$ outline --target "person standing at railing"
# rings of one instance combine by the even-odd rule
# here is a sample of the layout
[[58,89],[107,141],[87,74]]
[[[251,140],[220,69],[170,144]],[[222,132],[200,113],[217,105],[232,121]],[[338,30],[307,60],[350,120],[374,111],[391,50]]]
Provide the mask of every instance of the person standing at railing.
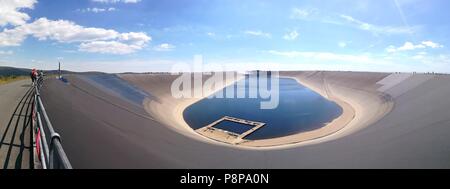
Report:
[[34,84],[37,78],[38,74],[35,68],[33,68],[30,74],[31,80],[32,80],[32,84]]

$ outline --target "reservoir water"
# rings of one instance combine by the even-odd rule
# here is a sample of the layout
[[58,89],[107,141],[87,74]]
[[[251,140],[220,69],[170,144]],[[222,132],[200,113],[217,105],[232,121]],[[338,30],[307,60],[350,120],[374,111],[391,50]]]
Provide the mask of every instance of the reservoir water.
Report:
[[[185,121],[194,129],[198,129],[207,125],[225,116],[229,116],[252,121],[264,122],[266,125],[244,138],[254,140],[280,137],[295,134],[320,128],[342,114],[342,108],[335,103],[326,99],[317,93],[299,84],[296,80],[287,78],[279,78],[279,104],[277,108],[273,109],[260,109],[260,102],[269,100],[268,99],[254,98],[224,98],[206,98],[188,107],[183,113]],[[237,89],[238,85],[233,84],[218,92],[223,92],[232,88]],[[246,77],[246,86],[242,86],[247,92],[252,86],[248,86],[248,77]],[[227,127],[240,127],[236,124],[232,124]],[[231,128],[231,130],[240,131],[241,128]],[[224,128],[227,126],[219,126]]]

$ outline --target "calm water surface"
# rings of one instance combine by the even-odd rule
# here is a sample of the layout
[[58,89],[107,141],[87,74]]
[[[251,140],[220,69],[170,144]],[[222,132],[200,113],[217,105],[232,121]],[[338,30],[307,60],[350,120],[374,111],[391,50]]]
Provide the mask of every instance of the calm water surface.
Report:
[[[295,79],[279,78],[279,84],[280,94],[279,105],[276,109],[264,110],[260,109],[260,102],[269,100],[258,98],[254,99],[250,98],[220,98],[204,99],[188,107],[183,114],[186,121],[194,130],[205,126],[225,116],[231,116],[233,117],[266,123],[266,125],[245,138],[250,140],[265,139],[286,136],[316,129],[323,127],[325,123],[329,122],[336,118],[342,114],[342,108],[335,103],[326,99],[313,91],[301,85]],[[233,87],[235,91],[239,87],[235,84],[223,89],[228,91]],[[245,88],[248,95],[249,86],[247,77]],[[223,127],[239,127],[239,124],[233,124],[229,126],[220,126]],[[231,130],[241,131],[241,128],[234,128]]]

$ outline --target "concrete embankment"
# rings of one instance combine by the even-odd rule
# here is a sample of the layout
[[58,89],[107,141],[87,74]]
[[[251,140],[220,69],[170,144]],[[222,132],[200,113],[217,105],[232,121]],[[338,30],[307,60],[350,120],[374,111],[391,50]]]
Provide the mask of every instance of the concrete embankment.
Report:
[[[343,72],[290,72],[281,75],[297,78],[301,83],[318,92],[326,91],[355,107],[355,117],[349,124],[355,123],[352,127],[347,126],[335,133],[332,139],[307,145],[294,144],[286,147],[261,149],[245,148],[237,148],[215,142],[200,137],[194,132],[174,121],[164,121],[160,114],[171,114],[179,112],[181,108],[176,111],[177,101],[170,102],[170,84],[176,76],[165,75],[137,76],[132,80],[122,77],[134,85],[152,94],[155,102],[164,103],[171,108],[157,113],[143,106],[139,107],[100,89],[76,76],[69,77],[70,85],[54,80],[48,80],[42,91],[42,96],[55,128],[59,131],[63,138],[63,144],[68,156],[75,168],[450,168],[450,101],[446,99],[450,96],[450,75],[426,75],[416,74],[407,76],[400,74]],[[326,88],[318,84],[321,77],[324,81]],[[358,105],[365,113],[358,113]]]
[[[389,75],[385,73],[362,73],[338,72],[334,73],[328,72],[283,72],[280,76],[294,78],[301,84],[314,90],[323,96],[334,101],[343,108],[343,114],[339,117],[320,129],[288,136],[271,139],[248,141],[234,147],[267,147],[274,148],[289,147],[292,145],[304,145],[327,141],[338,138],[356,131],[378,120],[391,110],[393,103],[389,97],[381,92],[377,91],[378,81]],[[157,75],[135,74],[127,74],[120,77],[156,96],[159,100],[152,100],[148,99],[144,103],[145,108],[152,116],[181,133],[199,140],[212,143],[217,143],[217,141],[206,139],[193,131],[183,119],[183,110],[202,98],[182,99],[177,99],[173,98],[170,90],[170,85],[177,77],[167,75],[164,79]],[[230,80],[225,83],[231,83],[235,80]],[[207,93],[203,98],[209,95]]]

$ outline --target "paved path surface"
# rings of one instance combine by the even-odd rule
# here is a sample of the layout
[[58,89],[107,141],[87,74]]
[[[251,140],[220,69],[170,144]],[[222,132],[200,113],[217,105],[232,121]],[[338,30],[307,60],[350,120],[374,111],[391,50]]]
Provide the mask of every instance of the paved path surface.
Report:
[[30,87],[31,89],[30,80],[22,80],[0,86],[0,168],[7,169],[28,169],[33,167],[33,163],[32,142],[32,130],[30,130],[31,124],[31,116],[33,97]]

